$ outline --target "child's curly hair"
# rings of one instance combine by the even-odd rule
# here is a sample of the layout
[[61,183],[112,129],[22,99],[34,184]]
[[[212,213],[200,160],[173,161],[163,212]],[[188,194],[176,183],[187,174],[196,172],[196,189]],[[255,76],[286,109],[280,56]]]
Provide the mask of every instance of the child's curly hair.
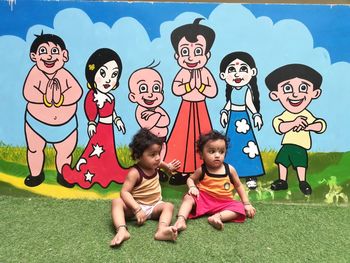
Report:
[[148,130],[144,128],[142,128],[134,135],[130,144],[129,143],[129,147],[131,151],[131,156],[133,160],[136,160],[140,158],[145,150],[152,145],[155,144],[162,146],[163,142],[162,139],[153,134]]
[[202,153],[205,145],[207,144],[209,140],[224,140],[225,142],[226,149],[228,148],[229,140],[223,133],[216,130],[213,130],[205,134],[200,135],[199,139],[197,141],[197,151],[200,153]]

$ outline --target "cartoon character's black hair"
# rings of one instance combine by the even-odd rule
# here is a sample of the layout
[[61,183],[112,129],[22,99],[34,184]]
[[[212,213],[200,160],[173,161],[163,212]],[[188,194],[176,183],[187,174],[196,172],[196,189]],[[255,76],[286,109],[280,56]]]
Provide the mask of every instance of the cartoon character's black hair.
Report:
[[[226,69],[229,64],[236,59],[243,61],[248,64],[250,68],[256,68],[256,65],[254,60],[252,56],[249,54],[245,52],[237,51],[239,52],[233,52],[225,56],[222,60],[220,64],[220,72],[225,72]],[[257,77],[256,75],[251,78],[251,79],[249,83],[250,87],[251,87],[253,99],[253,103],[258,113],[260,110],[260,96],[257,83]],[[226,84],[226,101],[230,101],[232,91],[232,87],[228,84]]]
[[299,78],[307,80],[313,83],[313,89],[320,89],[322,82],[322,77],[319,72],[308,66],[303,64],[289,64],[280,67],[271,72],[265,79],[266,87],[271,91],[277,91],[278,87],[278,84],[284,81],[295,78]]
[[214,30],[209,27],[199,24],[199,22],[204,19],[202,18],[196,18],[192,24],[187,24],[179,27],[174,30],[171,34],[171,42],[173,47],[177,54],[178,52],[178,45],[180,41],[184,36],[187,41],[193,43],[197,41],[198,41],[198,36],[201,35],[206,39],[206,48],[205,53],[208,53],[212,46],[215,39],[215,34]]
[[66,50],[66,46],[64,42],[59,36],[52,34],[44,34],[42,31],[40,35],[36,35],[35,34],[36,38],[33,42],[30,49],[30,53],[36,53],[38,48],[41,44],[51,42],[55,44],[56,45],[61,46],[59,47],[63,50]]
[[121,76],[122,70],[122,63],[120,58],[118,54],[114,51],[110,49],[106,48],[102,48],[97,50],[89,57],[89,58],[86,64],[85,71],[85,76],[90,88],[94,88],[94,80],[96,73],[99,69],[102,66],[106,63],[110,61],[114,61],[117,63],[118,67],[119,73],[117,77],[116,86],[117,88],[119,85],[119,80]]

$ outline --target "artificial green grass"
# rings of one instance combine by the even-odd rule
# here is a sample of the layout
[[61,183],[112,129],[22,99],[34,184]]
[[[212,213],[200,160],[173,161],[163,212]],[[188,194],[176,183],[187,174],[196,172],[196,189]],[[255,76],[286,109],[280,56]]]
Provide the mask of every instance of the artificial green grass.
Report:
[[[263,262],[349,262],[350,256],[350,226],[350,206],[277,204],[255,203],[257,213],[255,218],[242,224],[227,223],[223,231],[217,231],[208,224],[205,218],[188,221],[188,229],[180,234],[176,242],[166,242],[154,241],[153,236],[157,225],[157,221],[147,221],[145,225],[141,227],[136,226],[134,222],[128,222],[131,239],[123,244],[120,248],[112,249],[108,245],[114,234],[114,230],[110,217],[110,201],[96,200],[62,200],[39,197],[22,197],[0,196],[0,234],[1,238],[0,253],[0,262],[125,262]],[[178,211],[180,200],[172,200]]]

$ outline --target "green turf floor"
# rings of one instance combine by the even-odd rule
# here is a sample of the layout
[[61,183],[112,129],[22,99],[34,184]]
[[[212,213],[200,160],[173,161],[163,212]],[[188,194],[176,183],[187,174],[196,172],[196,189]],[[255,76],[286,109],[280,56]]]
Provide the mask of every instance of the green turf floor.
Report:
[[[277,262],[350,262],[350,206],[342,207],[322,205],[312,205],[272,204],[256,203],[257,213],[256,218],[243,224],[226,224],[224,231],[218,231],[209,226],[205,218],[188,221],[188,230],[180,234],[176,242],[164,242],[156,241],[152,238],[157,225],[155,221],[147,221],[145,225],[141,227],[136,226],[134,222],[128,222],[131,239],[117,249],[109,249],[109,241],[113,237],[114,232],[110,217],[110,202],[100,200],[96,201],[78,200],[58,200],[40,197],[13,197],[0,195],[0,263],[13,262],[133,262]],[[179,205],[179,201],[175,201],[176,209]]]

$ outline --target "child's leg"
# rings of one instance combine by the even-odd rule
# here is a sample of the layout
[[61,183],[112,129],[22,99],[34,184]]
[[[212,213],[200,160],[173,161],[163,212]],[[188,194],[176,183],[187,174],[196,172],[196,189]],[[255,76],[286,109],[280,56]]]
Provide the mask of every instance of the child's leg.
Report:
[[151,216],[152,219],[158,219],[159,217],[159,222],[157,231],[155,234],[154,238],[157,240],[170,240],[175,241],[177,237],[177,231],[176,227],[172,226],[170,226],[174,208],[173,204],[168,202],[162,202],[154,207]]
[[116,229],[116,233],[115,237],[111,240],[110,245],[112,246],[116,246],[120,245],[123,241],[127,240],[130,238],[130,234],[128,231],[126,224],[125,218],[125,214],[129,217],[133,216],[132,215],[132,211],[128,208],[127,207],[121,198],[117,198],[119,199],[113,199],[112,202],[111,212],[112,216],[113,223]]
[[306,179],[306,168],[304,167],[296,167],[297,174],[299,181],[305,181]]
[[288,189],[288,184],[286,180],[287,180],[288,168],[283,165],[280,163],[278,164],[279,174],[279,179],[275,180],[271,185],[271,189],[276,191],[280,190],[284,190]]
[[286,181],[287,179],[288,168],[284,166],[281,164],[278,165],[279,173],[279,179]]
[[194,203],[193,197],[188,194],[187,193],[184,197],[178,213],[177,220],[175,224],[175,228],[176,227],[178,231],[182,231],[186,229],[187,228],[186,221],[188,217],[188,216],[192,209],[195,202]]
[[296,170],[297,170],[297,174],[299,181],[299,187],[303,194],[307,195],[311,195],[312,191],[312,189],[310,185],[306,180],[306,168],[304,167],[297,167]]
[[228,210],[224,210],[224,211],[217,213],[209,217],[208,220],[209,224],[210,224],[215,228],[219,230],[221,230],[225,227],[224,226],[223,222],[226,222],[231,221],[239,216],[238,215],[238,214],[232,211]]

